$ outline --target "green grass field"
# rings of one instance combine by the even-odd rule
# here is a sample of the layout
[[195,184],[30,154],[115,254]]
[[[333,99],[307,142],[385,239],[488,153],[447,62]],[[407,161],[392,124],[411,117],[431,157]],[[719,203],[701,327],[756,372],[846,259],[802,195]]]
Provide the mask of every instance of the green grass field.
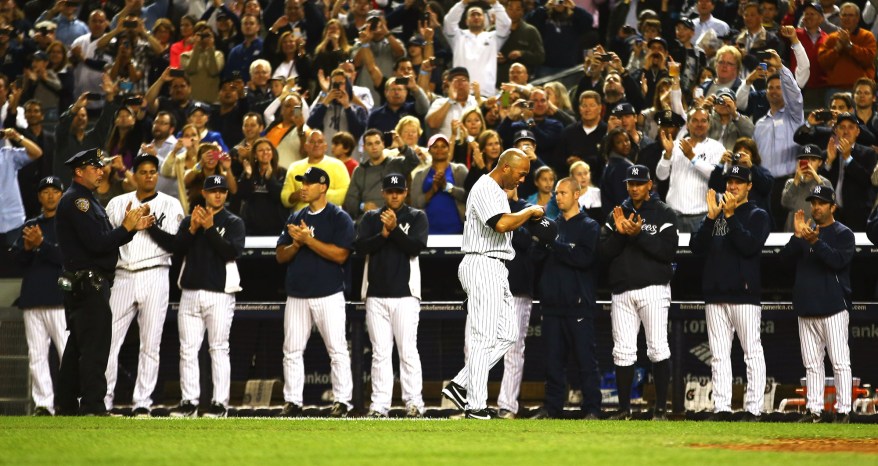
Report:
[[745,451],[692,446],[724,444],[763,444],[778,439],[853,439],[878,444],[878,428],[874,425],[820,425],[687,422],[533,421],[398,420],[378,421],[364,420],[182,419],[66,418],[0,417],[0,465],[146,464],[261,465],[278,464],[422,465],[433,464],[462,465],[570,464],[691,465],[736,464],[744,465],[877,464],[878,454],[831,451],[826,453]]

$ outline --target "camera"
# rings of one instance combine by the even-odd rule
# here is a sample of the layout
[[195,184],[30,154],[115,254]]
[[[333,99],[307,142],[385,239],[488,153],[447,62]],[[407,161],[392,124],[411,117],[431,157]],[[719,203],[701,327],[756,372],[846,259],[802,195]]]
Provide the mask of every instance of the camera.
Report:
[[178,78],[183,77],[185,76],[185,72],[183,69],[177,68],[174,68],[170,69],[169,74],[171,77]]
[[126,28],[136,28],[138,25],[138,21],[136,20],[124,20],[122,25]]
[[103,97],[101,94],[92,92],[88,92],[87,94],[86,92],[86,100],[91,101],[99,101],[103,99]]
[[821,110],[814,113],[814,117],[820,122],[826,122],[831,120],[833,116],[832,112],[829,110]]
[[738,164],[742,157],[742,154],[739,152],[737,153],[732,154],[731,159],[733,164]]
[[608,62],[612,61],[613,58],[612,55],[608,54],[603,54],[601,55],[600,56],[600,60],[603,62]]
[[[626,26],[622,26],[621,31],[625,34],[629,35],[636,34],[636,31],[637,32],[635,28],[629,25],[624,25]],[[558,4],[562,4],[564,0],[557,0],[556,3]]]
[[204,39],[211,37],[211,34],[208,32],[201,32],[199,33],[198,34],[199,38]]
[[334,90],[340,89],[342,84],[341,82],[334,82],[331,84],[331,88]]
[[386,149],[392,146],[393,144],[394,139],[394,135],[393,131],[383,132],[383,143]]
[[534,105],[533,102],[529,101],[524,101],[519,104],[520,107],[524,109],[533,109]]
[[396,78],[395,83],[396,84],[404,86],[408,86],[409,82],[409,77],[399,77],[401,78]]

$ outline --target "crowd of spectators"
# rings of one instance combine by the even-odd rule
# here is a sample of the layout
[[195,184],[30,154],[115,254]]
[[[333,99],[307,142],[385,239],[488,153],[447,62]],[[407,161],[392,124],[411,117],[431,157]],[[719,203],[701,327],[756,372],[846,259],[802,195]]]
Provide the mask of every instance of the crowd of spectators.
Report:
[[[0,0],[0,122],[2,126],[0,234],[6,237],[39,212],[38,180],[56,174],[69,186],[70,174],[62,162],[80,150],[96,147],[104,151],[106,177],[96,196],[103,202],[136,188],[130,169],[135,156],[146,152],[161,160],[159,190],[180,199],[187,211],[204,202],[200,187],[207,176],[223,173],[229,180],[229,208],[244,217],[249,235],[276,235],[289,212],[302,206],[296,176],[316,165],[332,175],[328,200],[342,207],[356,220],[380,202],[380,183],[385,173],[402,172],[411,178],[410,204],[427,212],[432,234],[460,234],[467,192],[479,175],[489,172],[504,148],[519,147],[532,158],[531,173],[516,195],[558,211],[552,193],[555,180],[571,175],[584,185],[579,205],[600,220],[626,197],[623,175],[631,164],[647,165],[655,178],[655,192],[677,212],[681,232],[694,231],[706,212],[705,194],[710,187],[722,192],[722,173],[739,163],[754,172],[753,201],[770,211],[776,231],[791,231],[791,216],[817,182],[837,189],[838,220],[861,232],[876,200],[878,114],[876,110],[876,8],[870,0],[849,2],[786,0],[733,1],[693,0],[492,0],[436,1],[414,0],[153,0]],[[569,88],[552,77],[570,68],[582,70],[580,82]]]

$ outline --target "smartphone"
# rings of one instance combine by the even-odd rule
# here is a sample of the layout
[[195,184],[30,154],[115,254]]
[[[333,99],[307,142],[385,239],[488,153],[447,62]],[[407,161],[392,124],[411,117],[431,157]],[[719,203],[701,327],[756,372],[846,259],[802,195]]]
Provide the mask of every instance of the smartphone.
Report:
[[816,112],[815,113],[815,117],[818,121],[825,122],[831,120],[833,116],[832,112],[829,110],[821,110]]
[[704,90],[700,87],[696,87],[693,92],[693,97],[698,99],[703,97],[704,95]]
[[799,159],[798,164],[800,169],[807,169],[809,165],[809,162],[805,159]]
[[404,86],[408,86],[409,82],[409,77],[399,77],[401,78],[396,78],[395,83]]
[[431,20],[431,17],[428,11],[425,11],[421,16],[421,21],[427,22],[428,24]]
[[333,82],[331,85],[331,87],[333,90],[340,89],[342,84],[343,83],[337,82]]
[[635,28],[629,25],[624,25],[621,29],[623,33],[628,35],[635,34],[637,32]]
[[500,100],[502,108],[509,108],[511,98],[510,93],[504,90],[501,94]]
[[374,17],[368,21],[369,23],[369,27],[370,31],[375,31],[377,28],[380,21],[380,19],[378,18],[374,18]]
[[521,104],[521,106],[522,108],[527,109],[533,109],[534,107],[534,103],[531,101],[526,101]]
[[383,143],[386,149],[392,146],[394,141],[394,134],[392,131],[388,131],[383,133]]
[[767,63],[763,62],[762,62],[758,65],[761,70],[766,71],[767,71],[767,67],[768,67]]
[[301,117],[303,116],[303,112],[301,104],[300,106],[295,106],[293,109],[293,116],[296,117]]
[[124,20],[123,23],[123,27],[128,28],[135,28],[139,25],[137,20]]
[[138,106],[142,105],[142,97],[136,96],[132,96],[125,98],[123,101],[123,105],[128,106]]
[[185,76],[185,72],[183,69],[177,68],[171,68],[169,72],[169,76],[176,78],[183,77]]
[[608,62],[612,61],[613,58],[612,55],[608,54],[603,54],[600,56],[600,60],[603,62]]
[[765,61],[772,58],[772,54],[770,52],[764,51],[757,51],[755,54],[757,58],[761,61]]
[[87,94],[86,92],[86,100],[91,101],[99,101],[103,99],[103,96],[100,94],[92,92],[88,92]]

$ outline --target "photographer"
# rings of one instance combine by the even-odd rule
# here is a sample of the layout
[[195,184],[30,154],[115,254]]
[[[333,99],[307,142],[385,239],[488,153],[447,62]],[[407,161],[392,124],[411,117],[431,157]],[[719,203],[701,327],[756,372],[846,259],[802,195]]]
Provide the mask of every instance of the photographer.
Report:
[[738,113],[734,95],[730,89],[722,89],[717,94],[704,99],[701,105],[711,111],[710,125],[708,133],[709,137],[720,141],[727,150],[732,150],[739,138],[752,138],[755,124],[749,118]]
[[341,131],[349,132],[358,140],[365,130],[368,117],[367,111],[361,106],[351,102],[351,85],[347,79],[343,70],[337,69],[332,72],[330,79],[332,88],[327,92],[322,92],[318,95],[307,121],[309,127],[321,130],[327,140],[331,140],[332,136]]
[[831,187],[831,182],[819,173],[823,166],[826,155],[820,147],[814,144],[804,145],[797,157],[798,165],[794,176],[787,180],[782,193],[781,204],[788,212],[783,231],[788,232],[795,232],[795,213],[800,210],[810,209],[810,203],[807,199],[817,184],[826,187]]
[[215,37],[212,29],[205,24],[197,29],[196,34],[197,39],[192,49],[181,54],[180,61],[180,67],[184,69],[192,84],[192,98],[199,101],[208,102],[216,102],[220,81],[220,75],[225,64],[225,59],[222,53],[215,48]]
[[[548,98],[544,88],[534,88],[530,95],[530,100],[526,101],[520,99],[514,103],[506,117],[501,122],[497,130],[503,141],[512,141],[514,134],[521,130],[527,129],[534,133],[538,149],[535,155],[543,160],[549,160],[554,153],[557,141],[564,128],[562,123],[558,120],[548,116]],[[567,172],[565,166],[563,172]]]
[[744,166],[750,170],[753,185],[749,193],[749,201],[770,214],[771,213],[770,202],[773,179],[770,173],[761,164],[761,157],[754,141],[748,137],[742,137],[735,141],[730,151],[724,152],[720,162],[713,171],[708,182],[708,187],[719,193],[724,193],[726,185],[726,176],[734,165]]
[[[827,145],[833,134],[833,129],[837,116],[843,113],[851,113],[855,115],[853,101],[849,93],[841,92],[832,94],[829,109],[820,109],[810,112],[806,124],[798,128],[794,136],[794,141],[800,145],[813,144],[823,147]],[[857,139],[860,144],[870,146],[875,145],[876,139],[873,132],[857,118],[860,133]]]
[[225,177],[228,184],[229,197],[236,194],[238,190],[237,181],[231,172],[231,158],[217,143],[203,142],[198,146],[197,153],[200,160],[193,168],[186,170],[183,183],[187,186],[189,207],[193,208],[197,205],[204,206],[205,202],[202,190],[205,179],[213,175],[221,175]]
[[548,0],[544,6],[539,6],[525,16],[525,20],[539,31],[543,41],[545,52],[545,60],[538,73],[538,77],[544,77],[574,66],[581,60],[580,51],[596,42],[595,32],[593,27],[594,21],[592,15],[571,0]]
[[[655,90],[659,81],[670,76],[671,71],[667,62],[669,57],[667,41],[659,37],[648,41],[646,55],[641,69],[631,71],[632,78],[635,82],[639,82],[641,86],[641,90],[644,94],[645,101],[650,102],[654,101]],[[679,76],[679,64],[673,63],[671,65],[676,76]]]

